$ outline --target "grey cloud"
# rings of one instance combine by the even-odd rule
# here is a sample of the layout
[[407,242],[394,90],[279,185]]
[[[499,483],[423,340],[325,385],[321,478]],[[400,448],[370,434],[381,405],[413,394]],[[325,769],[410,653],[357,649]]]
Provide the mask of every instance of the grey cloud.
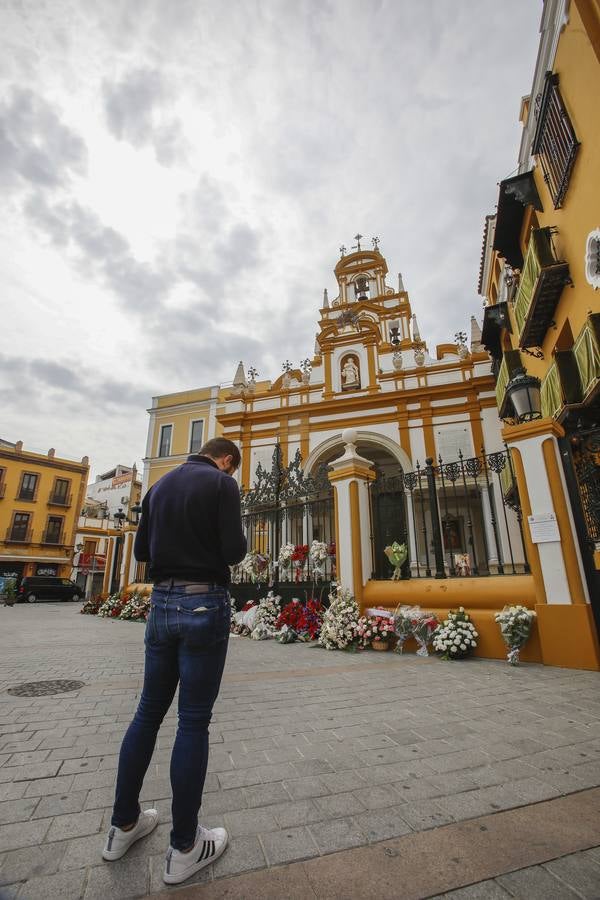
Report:
[[142,68],[128,72],[119,82],[104,82],[102,90],[105,113],[108,127],[113,136],[119,140],[126,141],[137,148],[149,145],[153,147],[158,162],[164,166],[170,166],[181,160],[185,153],[186,144],[180,122],[170,111],[169,107],[174,101],[173,92],[168,86],[162,73],[156,69]]
[[87,162],[87,152],[85,144],[79,136],[61,121],[55,109],[43,98],[24,88],[13,86],[0,106],[0,179],[10,187],[23,182],[39,186],[54,188],[64,184],[71,176],[84,174]]

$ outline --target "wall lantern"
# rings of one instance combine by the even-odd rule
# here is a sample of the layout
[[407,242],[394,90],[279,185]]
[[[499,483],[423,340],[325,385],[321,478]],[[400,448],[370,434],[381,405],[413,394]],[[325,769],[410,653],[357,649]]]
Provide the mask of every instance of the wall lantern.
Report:
[[515,413],[515,417],[518,423],[523,423],[542,417],[540,383],[539,379],[526,373],[524,369],[521,367],[516,369],[506,389],[506,394],[512,403]]
[[121,529],[127,517],[123,511],[121,507],[113,515],[115,526],[117,529]]

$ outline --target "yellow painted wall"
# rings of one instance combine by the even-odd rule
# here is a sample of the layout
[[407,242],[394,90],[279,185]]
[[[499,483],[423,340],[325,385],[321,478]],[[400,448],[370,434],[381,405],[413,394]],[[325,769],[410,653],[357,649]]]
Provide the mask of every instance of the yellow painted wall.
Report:
[[[594,290],[585,277],[585,250],[587,234],[600,226],[599,201],[600,185],[600,63],[584,27],[575,2],[569,6],[569,21],[559,40],[553,71],[559,75],[559,90],[580,145],[562,207],[555,210],[539,164],[534,169],[534,178],[545,211],[537,213],[540,227],[555,226],[558,232],[554,239],[559,258],[568,262],[573,285],[564,288],[554,316],[556,328],[549,328],[542,346],[544,360],[527,357],[527,370],[541,379],[553,361],[552,353],[564,323],[568,318],[574,339],[581,332],[589,312],[600,312],[600,292]],[[518,335],[515,328],[512,339]]]
[[[0,468],[5,470],[2,480],[4,487],[3,495],[0,499],[0,562],[5,565],[8,560],[32,560],[24,574],[35,574],[34,559],[41,557],[46,561],[51,558],[61,565],[59,575],[68,576],[71,570],[75,536],[78,518],[84,498],[89,472],[87,461],[79,463],[0,446]],[[6,541],[7,532],[11,525],[14,512],[31,513],[32,541],[27,544],[17,544]],[[49,516],[59,516],[63,518],[62,538],[60,546],[41,544]],[[48,501],[57,477],[69,480],[70,506],[48,505]],[[24,472],[38,475],[37,491],[33,501],[18,499],[21,477]]]

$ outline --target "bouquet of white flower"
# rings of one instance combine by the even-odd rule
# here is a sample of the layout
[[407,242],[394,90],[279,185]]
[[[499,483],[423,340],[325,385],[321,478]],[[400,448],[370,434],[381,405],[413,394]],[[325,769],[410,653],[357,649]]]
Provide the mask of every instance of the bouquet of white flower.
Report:
[[251,581],[255,583],[267,580],[269,569],[270,557],[268,553],[261,553],[256,550],[251,550],[246,555],[239,565],[242,572],[250,577]]
[[290,575],[292,560],[292,556],[294,552],[295,545],[291,543],[285,543],[280,549],[278,557],[278,564],[280,576],[282,580],[287,581],[291,580]]
[[332,586],[332,590],[329,595],[330,605],[324,615],[319,638],[320,645],[329,650],[338,649],[344,649],[356,643],[359,614],[358,605],[349,591],[337,586]]
[[294,642],[298,640],[298,636],[296,631],[292,628],[284,624],[277,635],[277,641],[283,644],[288,643]]
[[506,607],[499,613],[494,616],[495,620],[500,626],[502,636],[509,649],[506,660],[512,665],[518,665],[520,651],[528,639],[531,633],[536,613],[523,606],[517,605]]
[[259,623],[261,624],[256,625],[252,632],[251,631],[250,637],[255,640],[264,640],[272,638],[275,636],[275,630],[269,626],[263,623]]
[[322,579],[324,575],[324,565],[329,555],[328,546],[325,542],[313,540],[309,552],[313,568],[313,575],[315,581]]
[[476,639],[478,635],[468,613],[465,612],[464,607],[449,611],[447,619],[440,623],[433,634],[433,649],[440,654],[442,659],[453,660],[465,657],[476,647]]
[[254,628],[264,625],[275,631],[275,624],[280,612],[281,597],[278,595],[274,595],[272,591],[269,591],[266,597],[260,600],[254,624]]

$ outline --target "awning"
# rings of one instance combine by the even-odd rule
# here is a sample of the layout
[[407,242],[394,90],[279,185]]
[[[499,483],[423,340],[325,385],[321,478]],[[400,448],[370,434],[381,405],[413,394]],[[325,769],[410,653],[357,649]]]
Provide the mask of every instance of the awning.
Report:
[[538,194],[532,171],[503,180],[500,184],[493,249],[497,251],[514,268],[522,269],[523,257],[519,242],[525,209],[529,204],[539,211],[544,211]]

